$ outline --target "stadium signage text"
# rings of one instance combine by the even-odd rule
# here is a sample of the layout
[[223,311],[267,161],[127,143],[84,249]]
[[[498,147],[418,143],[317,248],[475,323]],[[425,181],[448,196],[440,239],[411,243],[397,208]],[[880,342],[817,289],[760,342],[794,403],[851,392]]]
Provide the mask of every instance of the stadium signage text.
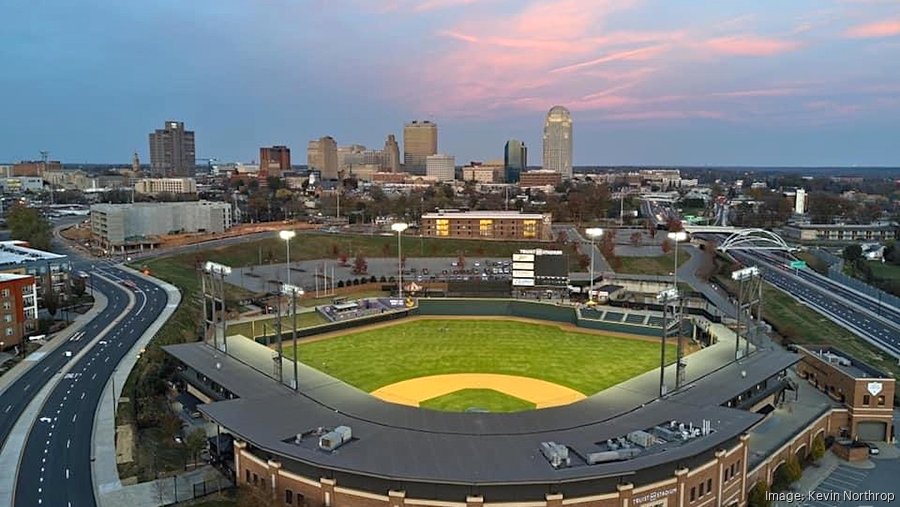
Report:
[[533,249],[523,249],[518,252],[521,254],[546,255],[557,255],[561,256],[564,253],[560,250],[555,250]]
[[652,492],[639,497],[632,498],[631,503],[636,505],[641,504],[647,502],[651,502],[656,501],[669,496],[676,493],[677,489],[676,487],[666,489]]

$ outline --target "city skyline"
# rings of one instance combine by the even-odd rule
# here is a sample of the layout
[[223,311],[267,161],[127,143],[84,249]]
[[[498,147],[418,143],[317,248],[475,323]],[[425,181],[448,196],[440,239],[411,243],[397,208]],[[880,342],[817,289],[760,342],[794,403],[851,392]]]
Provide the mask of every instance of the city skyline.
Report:
[[[440,124],[440,152],[455,154],[458,161],[502,159],[504,141],[513,138],[540,147],[543,115],[556,103],[569,109],[579,124],[574,166],[626,164],[792,166],[861,165],[897,166],[900,162],[895,142],[900,104],[900,3],[874,0],[731,3],[638,1],[395,0],[377,3],[359,1],[221,5],[210,1],[124,5],[98,0],[71,5],[51,1],[40,10],[21,0],[4,7],[9,29],[0,37],[5,51],[0,93],[7,98],[0,110],[8,120],[0,140],[0,161],[37,159],[42,149],[64,162],[127,162],[134,151],[147,161],[146,133],[174,117],[198,133],[197,157],[247,161],[255,159],[259,146],[286,145],[302,156],[307,141],[329,134],[341,144],[382,145],[387,134],[399,137],[404,123],[415,117]],[[259,81],[258,74],[273,67],[284,69],[283,80]],[[277,26],[256,37],[244,37],[249,26]],[[325,47],[318,43],[338,26],[342,36]],[[500,34],[490,27],[501,15],[511,29]],[[103,141],[84,127],[86,123],[104,128]],[[281,61],[285,53],[293,56],[288,67]]]

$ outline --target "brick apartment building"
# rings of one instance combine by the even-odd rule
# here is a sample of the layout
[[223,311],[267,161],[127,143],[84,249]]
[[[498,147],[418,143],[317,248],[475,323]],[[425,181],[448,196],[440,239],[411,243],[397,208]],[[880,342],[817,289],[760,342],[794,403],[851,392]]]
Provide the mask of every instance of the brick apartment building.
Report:
[[421,232],[423,236],[468,239],[519,240],[552,241],[551,224],[550,214],[522,213],[515,211],[466,211],[442,210],[437,212],[423,214],[421,221]]
[[0,351],[8,349],[22,344],[25,336],[35,330],[37,318],[37,297],[34,276],[26,275],[0,273]]

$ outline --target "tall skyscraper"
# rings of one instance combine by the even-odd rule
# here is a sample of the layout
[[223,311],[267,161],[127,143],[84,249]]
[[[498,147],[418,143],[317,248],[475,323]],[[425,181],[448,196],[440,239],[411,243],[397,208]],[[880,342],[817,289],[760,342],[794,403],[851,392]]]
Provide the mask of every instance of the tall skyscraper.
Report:
[[506,183],[515,183],[519,182],[521,173],[524,172],[527,166],[527,148],[523,142],[515,139],[511,139],[506,142],[504,153],[504,178]]
[[554,106],[548,112],[543,131],[543,169],[557,172],[561,174],[562,179],[571,179],[573,172],[572,168],[573,146],[573,141],[572,137],[573,125],[571,114],[567,109],[561,106]]
[[195,173],[196,154],[195,149],[195,135],[193,131],[185,131],[183,122],[167,121],[163,129],[159,129],[149,135],[151,166],[151,174],[155,176],[173,177],[171,176],[193,177]]
[[290,150],[287,146],[276,145],[278,146],[266,147],[260,147],[259,172],[259,178],[261,183],[266,181],[269,176],[281,178],[284,172],[291,170],[291,159]]
[[132,171],[135,173],[140,173],[141,171],[141,165],[139,156],[137,152],[133,152],[132,165]]
[[307,164],[310,169],[318,170],[323,179],[339,179],[339,175],[337,145],[336,140],[329,136],[325,136],[317,140],[310,141],[308,145]]
[[400,172],[400,157],[399,146],[394,135],[390,133],[385,142],[383,152],[382,169],[389,172]]
[[405,170],[411,174],[424,175],[426,167],[426,160],[429,155],[437,154],[438,142],[438,134],[437,125],[429,121],[414,121],[404,125],[403,143]]
[[426,175],[435,178],[439,181],[453,181],[455,178],[455,157],[450,155],[438,154],[426,156]]

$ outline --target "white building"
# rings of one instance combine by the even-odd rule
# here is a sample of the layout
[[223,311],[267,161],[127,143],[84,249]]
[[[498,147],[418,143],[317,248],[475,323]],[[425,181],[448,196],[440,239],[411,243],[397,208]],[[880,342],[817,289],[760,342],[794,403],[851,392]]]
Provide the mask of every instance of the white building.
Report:
[[805,213],[807,201],[807,195],[805,189],[799,188],[801,189],[797,189],[795,196],[794,210],[796,214],[800,214],[801,215]]
[[432,177],[440,181],[451,181],[455,180],[455,157],[450,155],[438,154],[426,156],[426,176]]
[[203,232],[210,233],[221,233],[233,226],[231,205],[227,203],[204,201],[190,202],[144,203],[120,204],[98,204],[91,206],[91,225],[92,233],[99,246],[107,251],[120,253],[151,248],[160,242],[158,237],[171,234]]
[[195,178],[148,178],[139,180],[135,183],[134,188],[135,192],[141,194],[154,195],[162,193],[185,194],[192,194],[198,192]]
[[4,192],[39,192],[43,190],[44,184],[43,178],[31,176],[17,176],[19,177],[0,178],[0,186]]

